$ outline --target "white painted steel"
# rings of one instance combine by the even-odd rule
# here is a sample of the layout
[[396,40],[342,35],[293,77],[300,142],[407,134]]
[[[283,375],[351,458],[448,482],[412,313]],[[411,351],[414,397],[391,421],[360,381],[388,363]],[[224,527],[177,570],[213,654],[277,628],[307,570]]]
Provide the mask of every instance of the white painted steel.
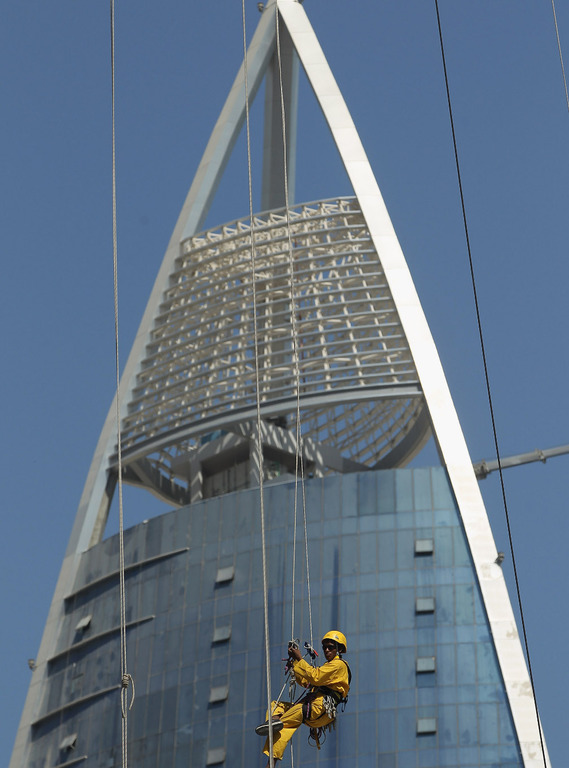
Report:
[[279,31],[281,59],[280,69],[276,47],[268,65],[265,80],[265,100],[261,202],[261,210],[265,211],[279,208],[285,205],[285,191],[281,93],[280,89],[281,83],[286,120],[286,163],[288,195],[288,205],[295,203],[296,152],[299,66],[298,57],[286,28],[282,25]]
[[[387,283],[358,205],[352,197],[305,204],[288,210],[293,248],[297,340],[299,352],[301,421],[304,436],[335,447],[348,459],[378,463],[400,443],[416,422],[424,403],[416,386],[412,398],[408,388],[396,397],[399,385],[417,385],[417,375]],[[242,219],[184,240],[160,306],[122,428],[125,457],[140,443],[168,445],[179,454],[192,446],[179,440],[185,426],[195,426],[218,415],[218,428],[223,426],[223,413],[232,424],[235,413],[246,412],[256,404],[255,357],[253,326],[253,291],[250,266],[251,232],[249,219]],[[272,414],[275,403],[288,403],[289,428],[295,429],[296,385],[294,374],[290,290],[291,281],[286,212],[281,210],[255,216],[253,224],[256,260],[255,290],[257,300],[261,407],[263,415]],[[370,402],[359,397],[367,387],[375,394]],[[314,396],[336,393],[336,397],[322,398],[318,406]]]

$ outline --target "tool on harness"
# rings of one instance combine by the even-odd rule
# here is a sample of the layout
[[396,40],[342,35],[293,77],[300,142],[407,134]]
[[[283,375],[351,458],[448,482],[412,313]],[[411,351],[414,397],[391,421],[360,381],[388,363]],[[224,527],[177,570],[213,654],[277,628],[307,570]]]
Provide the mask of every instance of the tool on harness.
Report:
[[304,647],[311,658],[313,660],[315,660],[318,656],[319,655],[317,651],[307,642],[304,642]]
[[309,734],[307,738],[307,741],[310,746],[316,746],[317,749],[320,750],[322,745],[325,741],[327,737],[327,731],[331,729],[335,729],[335,723],[334,721],[327,726],[319,728],[310,728]]

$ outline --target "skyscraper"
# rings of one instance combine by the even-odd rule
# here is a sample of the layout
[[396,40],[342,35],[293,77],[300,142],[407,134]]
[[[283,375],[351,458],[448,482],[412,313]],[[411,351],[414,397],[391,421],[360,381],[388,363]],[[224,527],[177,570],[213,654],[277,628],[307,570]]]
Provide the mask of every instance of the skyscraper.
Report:
[[[291,573],[294,496],[291,485],[297,449],[296,426],[301,423],[314,618],[322,632],[334,623],[346,630],[355,678],[352,698],[337,735],[317,758],[324,765],[347,759],[359,765],[407,766],[452,765],[541,765],[537,732],[523,659],[494,546],[472,468],[436,352],[406,266],[359,139],[300,4],[283,0],[267,4],[248,53],[248,92],[252,99],[267,69],[265,174],[261,214],[200,233],[207,207],[244,117],[244,68],[225,105],[173,235],[123,378],[121,409],[125,478],[170,501],[177,511],[138,525],[127,536],[128,623],[137,693],[130,755],[142,765],[217,764],[252,760],[257,748],[251,729],[263,708],[258,472],[265,476],[273,657],[287,638],[292,583],[304,592],[305,572]],[[117,654],[116,539],[101,540],[117,473],[112,408],[90,473],[50,613],[14,757],[31,765],[118,762],[116,671],[110,662]],[[322,108],[354,188],[354,196],[285,205],[280,100],[280,84],[290,121],[286,133],[287,158],[294,159],[297,51]],[[444,467],[431,470],[400,470],[421,447],[433,429]],[[280,13],[282,80],[275,49],[277,5]],[[262,425],[256,424],[256,392],[260,392]],[[264,462],[256,462],[257,439],[263,444]],[[306,633],[305,605],[298,604],[302,630]],[[303,765],[316,761],[316,753],[302,756]],[[250,269],[252,239],[257,263]],[[289,161],[289,187],[295,174]]]

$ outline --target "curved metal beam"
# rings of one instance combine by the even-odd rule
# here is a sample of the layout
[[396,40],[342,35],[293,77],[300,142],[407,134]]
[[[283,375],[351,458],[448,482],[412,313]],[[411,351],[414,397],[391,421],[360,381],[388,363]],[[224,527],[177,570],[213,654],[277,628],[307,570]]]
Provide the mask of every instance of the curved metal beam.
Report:
[[[256,406],[251,406],[246,408],[238,409],[207,418],[188,425],[173,429],[154,438],[149,438],[124,451],[121,459],[125,465],[167,447],[207,433],[222,429],[229,429],[234,425],[256,419]],[[405,383],[399,384],[381,385],[344,389],[337,389],[306,395],[301,395],[300,404],[301,409],[310,408],[332,407],[347,403],[366,402],[387,399],[407,399],[421,396],[421,390],[418,383]],[[296,411],[296,397],[291,397],[261,404],[262,418],[270,418]],[[117,458],[116,453],[110,457],[109,468],[116,469]]]

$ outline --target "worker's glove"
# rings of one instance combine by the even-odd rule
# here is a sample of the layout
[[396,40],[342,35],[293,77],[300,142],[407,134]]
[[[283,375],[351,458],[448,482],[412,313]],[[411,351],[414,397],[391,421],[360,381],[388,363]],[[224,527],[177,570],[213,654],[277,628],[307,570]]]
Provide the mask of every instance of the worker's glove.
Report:
[[294,639],[288,642],[288,650],[289,656],[293,656],[295,655],[291,652],[299,649],[300,641],[299,639]]

